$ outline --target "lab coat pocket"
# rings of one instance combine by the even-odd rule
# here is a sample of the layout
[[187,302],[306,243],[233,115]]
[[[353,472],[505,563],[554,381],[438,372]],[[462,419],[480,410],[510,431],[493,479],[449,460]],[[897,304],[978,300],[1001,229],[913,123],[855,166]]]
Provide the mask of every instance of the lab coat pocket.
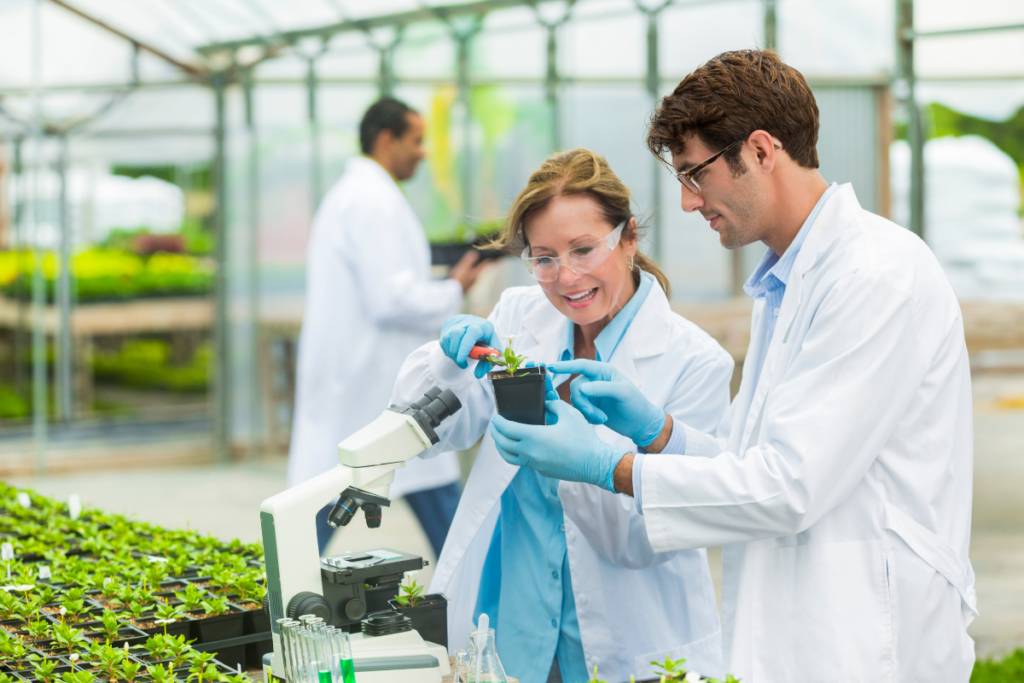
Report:
[[891,615],[886,551],[878,541],[819,544],[755,550],[751,559],[755,563],[752,607],[753,681],[759,683],[778,681],[891,681],[894,674]]

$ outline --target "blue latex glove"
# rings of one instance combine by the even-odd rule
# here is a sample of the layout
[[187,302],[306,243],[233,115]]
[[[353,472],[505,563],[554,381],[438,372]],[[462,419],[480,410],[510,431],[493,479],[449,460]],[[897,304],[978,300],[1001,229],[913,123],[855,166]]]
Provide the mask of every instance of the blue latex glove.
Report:
[[630,439],[641,448],[647,446],[660,434],[665,422],[665,412],[650,402],[628,378],[610,364],[587,360],[572,360],[547,364],[548,371],[560,374],[580,374],[570,385],[571,401],[591,424],[604,424],[614,431]]
[[529,467],[550,478],[588,483],[614,492],[613,473],[619,461],[630,450],[611,445],[601,440],[581,413],[558,398],[546,401],[548,425],[528,425],[510,421],[496,414],[491,420],[490,431],[500,455],[510,464]]
[[[443,352],[462,369],[468,368],[469,354],[473,347],[482,341],[486,345],[500,350],[498,339],[494,326],[490,321],[476,316],[465,314],[461,314],[450,317],[442,326],[440,338],[440,345]],[[491,363],[484,360],[479,360],[474,371],[475,378],[482,378],[494,367]]]

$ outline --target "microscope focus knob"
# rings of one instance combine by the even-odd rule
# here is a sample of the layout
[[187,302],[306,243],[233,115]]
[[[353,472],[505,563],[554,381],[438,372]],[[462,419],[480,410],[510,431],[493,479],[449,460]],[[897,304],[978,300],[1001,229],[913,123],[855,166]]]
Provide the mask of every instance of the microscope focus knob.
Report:
[[360,620],[366,613],[366,606],[364,602],[354,597],[345,604],[345,614],[348,619],[353,621]]
[[322,618],[325,623],[329,623],[332,617],[332,612],[329,605],[322,595],[307,591],[296,594],[289,602],[287,612],[288,619],[296,619],[303,615],[311,615]]

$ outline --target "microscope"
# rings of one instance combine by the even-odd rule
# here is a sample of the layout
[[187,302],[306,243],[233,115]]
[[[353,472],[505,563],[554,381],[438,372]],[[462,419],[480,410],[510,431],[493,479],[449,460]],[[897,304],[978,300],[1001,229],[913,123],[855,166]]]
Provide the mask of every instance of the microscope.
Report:
[[[453,392],[435,387],[408,407],[391,406],[370,424],[338,444],[339,466],[263,501],[260,511],[267,580],[266,608],[270,616],[274,652],[282,651],[278,619],[313,615],[349,632],[358,680],[368,683],[440,683],[441,677],[451,674],[446,646],[424,641],[415,630],[373,627],[377,621],[390,621],[388,598],[394,597],[405,572],[421,568],[424,562],[419,557],[383,548],[322,559],[319,555],[314,515],[337,496],[338,500],[327,520],[335,528],[347,525],[361,509],[368,527],[379,528],[383,509],[391,504],[388,496],[395,470],[439,441],[435,429],[462,406]],[[283,667],[273,668],[273,654],[264,659],[264,669],[281,679]]]

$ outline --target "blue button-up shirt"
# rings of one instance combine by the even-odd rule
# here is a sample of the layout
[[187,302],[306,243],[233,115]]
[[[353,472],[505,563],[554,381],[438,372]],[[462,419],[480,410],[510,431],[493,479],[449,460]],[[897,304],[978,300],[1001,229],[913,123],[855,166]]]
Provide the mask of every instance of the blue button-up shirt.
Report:
[[[798,254],[822,208],[832,194],[838,190],[838,183],[832,183],[822,195],[808,216],[791,244],[781,257],[769,248],[743,287],[745,292],[754,299],[766,299],[765,312],[767,323],[760,359],[757,359],[752,380],[756,387],[768,347],[771,343],[790,275]],[[636,509],[642,514],[641,472],[644,453],[641,448],[632,462],[632,476]],[[674,428],[669,440],[662,452],[667,453],[685,453],[687,443],[685,431],[680,424],[679,428]]]
[[[558,481],[543,476],[525,466],[519,470],[500,498],[501,511],[484,566],[473,622],[486,612],[496,631],[496,647],[506,672],[524,683],[545,683],[556,655],[563,680],[574,683],[589,680],[581,638],[568,560],[563,510],[558,495]],[[597,361],[610,359],[654,283],[653,276],[643,272],[637,292],[595,339]],[[566,319],[566,336],[560,360],[571,360],[574,356],[574,323]]]

